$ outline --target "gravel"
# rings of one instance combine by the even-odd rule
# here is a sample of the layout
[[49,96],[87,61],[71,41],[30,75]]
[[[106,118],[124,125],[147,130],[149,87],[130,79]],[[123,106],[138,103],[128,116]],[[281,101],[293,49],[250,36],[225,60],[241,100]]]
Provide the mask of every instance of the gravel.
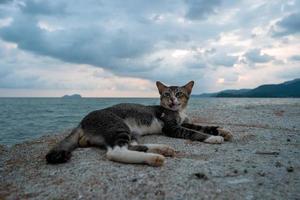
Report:
[[142,139],[144,143],[158,143],[167,144],[175,148],[177,152],[175,158],[167,158],[164,166],[156,168],[144,165],[133,165],[111,162],[105,158],[105,151],[97,148],[83,148],[75,150],[71,159],[68,163],[56,165],[47,165],[44,158],[45,154],[54,144],[65,136],[67,132],[62,133],[52,136],[46,136],[8,148],[0,145],[0,199],[109,199],[113,200],[126,199],[300,199],[300,120],[300,106],[295,107],[286,105],[264,106],[259,105],[250,107],[244,106],[238,106],[234,109],[215,109],[196,111],[190,111],[196,123],[220,125],[232,131],[234,135],[234,140],[220,145],[213,145],[179,139],[169,138],[162,136],[147,136]]

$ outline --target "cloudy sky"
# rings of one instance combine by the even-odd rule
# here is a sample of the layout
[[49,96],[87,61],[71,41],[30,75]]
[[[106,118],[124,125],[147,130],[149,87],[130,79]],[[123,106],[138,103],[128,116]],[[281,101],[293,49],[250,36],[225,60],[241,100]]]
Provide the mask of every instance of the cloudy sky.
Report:
[[64,94],[79,93],[86,97],[117,96],[157,96],[155,81],[159,80],[170,85],[181,85],[191,80],[195,80],[194,94],[198,93],[218,91],[224,89],[249,88],[266,83],[277,83],[300,77],[300,0],[294,0],[172,0],[113,0],[109,1],[93,0],[76,0],[72,1],[56,0],[0,0],[0,96],[60,96]]

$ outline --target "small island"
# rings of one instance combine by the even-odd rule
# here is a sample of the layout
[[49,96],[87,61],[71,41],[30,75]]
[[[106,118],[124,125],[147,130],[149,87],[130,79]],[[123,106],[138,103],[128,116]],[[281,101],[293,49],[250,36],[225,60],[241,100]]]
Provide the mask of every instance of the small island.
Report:
[[72,95],[66,95],[62,96],[62,98],[67,99],[79,99],[83,97],[79,94],[74,94]]

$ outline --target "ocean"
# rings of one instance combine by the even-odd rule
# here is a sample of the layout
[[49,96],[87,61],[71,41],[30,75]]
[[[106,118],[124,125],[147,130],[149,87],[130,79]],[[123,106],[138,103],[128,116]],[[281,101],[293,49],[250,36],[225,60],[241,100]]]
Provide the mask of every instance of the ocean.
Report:
[[[9,146],[39,137],[43,135],[47,135],[56,134],[76,126],[85,115],[94,110],[101,109],[119,103],[137,103],[147,105],[159,105],[159,98],[87,98],[75,99],[53,98],[0,98],[0,144]],[[292,99],[284,98],[280,99],[268,98],[257,98],[259,99],[249,98],[191,98],[187,112],[201,113],[204,110],[223,108],[233,109],[239,106],[253,105],[290,104],[298,105],[299,99]]]

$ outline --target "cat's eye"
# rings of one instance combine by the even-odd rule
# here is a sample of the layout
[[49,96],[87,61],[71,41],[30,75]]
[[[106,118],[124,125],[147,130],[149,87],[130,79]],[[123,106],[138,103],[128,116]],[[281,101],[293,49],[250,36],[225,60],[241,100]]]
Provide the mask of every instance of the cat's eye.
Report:
[[176,95],[176,97],[180,97],[184,95],[183,94],[182,92],[177,92]]
[[166,97],[170,97],[172,95],[168,92],[165,92],[163,95]]

